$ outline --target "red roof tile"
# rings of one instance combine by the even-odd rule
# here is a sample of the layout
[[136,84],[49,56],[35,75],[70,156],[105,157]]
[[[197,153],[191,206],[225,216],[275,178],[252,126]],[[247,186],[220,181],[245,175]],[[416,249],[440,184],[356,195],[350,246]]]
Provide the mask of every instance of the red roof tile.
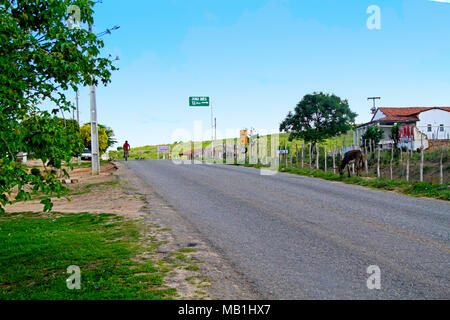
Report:
[[434,109],[438,109],[450,112],[450,107],[396,107],[398,108],[392,107],[381,107],[377,109],[379,109],[386,117],[378,119],[377,121],[383,121],[387,120],[394,121],[415,121],[419,120],[417,115],[422,112]]

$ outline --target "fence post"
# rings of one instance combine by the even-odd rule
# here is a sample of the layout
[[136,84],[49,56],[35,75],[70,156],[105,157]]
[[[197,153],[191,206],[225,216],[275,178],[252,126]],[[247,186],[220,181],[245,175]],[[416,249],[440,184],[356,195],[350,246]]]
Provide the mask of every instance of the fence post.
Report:
[[393,143],[391,146],[391,152],[390,167],[390,179],[393,180]]
[[333,172],[335,175],[336,171],[336,164],[335,160],[337,148],[334,146],[332,153],[333,161]]
[[304,164],[304,144],[303,142],[301,149],[301,166],[303,170]]
[[404,176],[403,169],[403,150],[401,146],[400,151],[400,158],[401,174],[402,178]]
[[381,175],[380,172],[380,148],[378,145],[377,160],[377,176],[379,179]]
[[319,170],[319,146],[317,142],[316,143],[316,169]]
[[233,154],[233,160],[234,164],[237,164],[237,148],[236,139],[232,140],[234,141]]
[[287,142],[285,140],[284,154],[285,166],[287,169],[288,165],[288,154],[286,153],[287,151]]
[[291,141],[290,150],[290,165],[292,168],[293,164],[293,145]]
[[409,176],[410,162],[410,158],[408,150],[406,153],[406,180],[409,181]]
[[325,144],[324,151],[324,155],[325,159],[324,166],[324,171],[327,172],[327,147]]
[[309,149],[309,165],[311,171],[312,169],[312,153],[311,155],[312,151],[312,142],[310,142]]
[[368,175],[369,174],[368,161],[367,142],[366,144],[367,140],[364,140],[364,145],[365,161],[365,167],[366,175]]
[[423,178],[424,164],[424,151],[422,146],[420,149],[420,181],[423,182]]
[[443,146],[441,146],[440,155],[440,184],[442,185],[444,181],[443,180]]
[[259,158],[260,160],[259,147],[259,135],[257,135],[256,140],[257,148],[256,152],[257,156],[256,163],[258,166],[260,162]]
[[299,165],[299,154],[298,149],[298,145],[296,142],[296,166],[298,169]]

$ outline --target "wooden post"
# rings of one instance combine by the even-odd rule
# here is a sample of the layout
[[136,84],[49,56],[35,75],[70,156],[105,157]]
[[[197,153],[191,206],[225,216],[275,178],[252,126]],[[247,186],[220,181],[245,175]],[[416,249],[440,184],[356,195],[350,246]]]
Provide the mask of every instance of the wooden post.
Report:
[[303,169],[304,165],[304,144],[302,144],[301,151],[301,166]]
[[443,180],[443,146],[441,146],[440,153],[440,184],[442,185],[444,181]]
[[368,155],[366,143],[366,139],[365,141],[365,146],[364,148],[365,152],[364,150],[365,154],[365,167],[366,175],[370,174],[369,173],[368,160]]
[[336,165],[335,158],[337,149],[335,146],[332,153],[333,159],[333,172],[335,175],[336,171]]
[[287,151],[287,142],[285,142],[284,154],[285,160],[285,166],[287,169],[288,165],[288,154],[286,153]]
[[325,157],[324,166],[324,171],[327,172],[327,147],[325,144],[324,151],[324,159]]
[[422,146],[420,149],[420,181],[423,182],[423,178],[424,164],[424,151]]
[[409,181],[409,176],[410,162],[410,158],[408,150],[406,153],[406,180]]
[[312,144],[310,141],[309,150],[309,165],[311,171],[312,168],[312,153],[311,155],[312,151]]
[[316,169],[319,170],[319,146],[317,142],[316,143]]
[[401,174],[403,178],[403,155],[402,146],[400,149],[400,160]]
[[293,164],[293,145],[291,141],[290,150],[290,165],[292,168]]
[[233,154],[234,164],[237,164],[237,146],[236,139],[234,139],[234,143]]
[[296,142],[296,166],[298,169],[299,165],[299,156],[298,145]]
[[393,154],[394,154],[393,152],[394,148],[393,150],[393,145],[391,145],[391,152],[390,167],[390,179],[393,180]]
[[377,176],[379,179],[381,175],[380,172],[380,148],[378,145],[377,164]]

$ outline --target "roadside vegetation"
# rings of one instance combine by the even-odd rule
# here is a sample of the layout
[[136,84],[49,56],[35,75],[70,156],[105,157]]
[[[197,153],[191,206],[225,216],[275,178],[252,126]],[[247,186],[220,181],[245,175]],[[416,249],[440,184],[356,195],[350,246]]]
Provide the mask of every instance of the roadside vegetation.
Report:
[[[336,174],[332,172],[325,172],[321,170],[317,170],[306,168],[298,168],[281,166],[278,171],[281,172],[318,178],[333,181],[338,181],[349,184],[354,184],[375,189],[379,189],[397,192],[412,196],[433,198],[450,201],[450,186],[448,182],[441,184],[429,182],[409,181],[396,179],[392,180],[386,178],[362,177],[342,175]],[[261,168],[269,168],[269,166],[253,164],[235,164],[248,167]]]
[[[139,221],[129,220],[113,214],[91,214],[87,213],[65,214],[55,212],[50,214],[26,213],[3,214],[0,218],[0,280],[0,299],[162,299],[171,299],[177,291],[164,285],[164,277],[171,269],[170,265],[141,255],[146,251],[156,248],[159,244],[152,236],[146,238]],[[71,264],[81,268],[81,289],[67,289],[66,280],[70,275],[66,271]],[[141,245],[142,241],[146,241],[146,246]]]

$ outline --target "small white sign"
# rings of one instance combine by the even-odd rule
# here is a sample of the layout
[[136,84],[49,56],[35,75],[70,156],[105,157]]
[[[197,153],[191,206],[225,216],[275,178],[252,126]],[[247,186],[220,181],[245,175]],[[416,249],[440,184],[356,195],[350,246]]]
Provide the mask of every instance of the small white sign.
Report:
[[158,146],[158,153],[170,153],[170,147],[168,146]]

